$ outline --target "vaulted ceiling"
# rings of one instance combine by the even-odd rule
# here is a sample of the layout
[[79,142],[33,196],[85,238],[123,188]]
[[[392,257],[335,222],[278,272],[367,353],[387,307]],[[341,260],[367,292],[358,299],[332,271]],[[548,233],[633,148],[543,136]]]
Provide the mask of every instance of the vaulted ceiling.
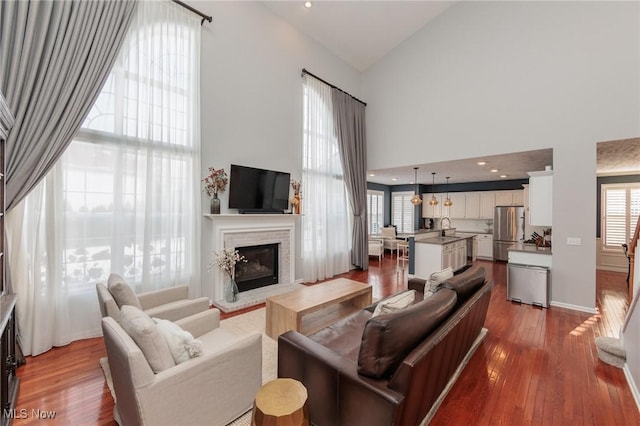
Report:
[[[392,50],[458,2],[456,1],[369,1],[353,0],[349,1],[315,0],[310,8],[305,7],[304,1],[262,1],[265,6],[305,34],[315,40],[344,61],[363,73],[379,61]],[[435,183],[444,183],[447,175],[451,177],[450,182],[455,183],[528,178],[527,172],[543,170],[547,166],[553,166],[553,153],[550,148],[531,151],[427,164],[417,164],[388,169],[370,170],[369,181],[391,185],[414,183],[414,167],[419,167],[418,182],[429,185],[432,181],[432,172],[436,172]],[[598,143],[597,175],[635,174],[640,172],[640,139]],[[477,165],[481,161],[486,161],[485,165]],[[497,172],[490,171],[497,168]]]

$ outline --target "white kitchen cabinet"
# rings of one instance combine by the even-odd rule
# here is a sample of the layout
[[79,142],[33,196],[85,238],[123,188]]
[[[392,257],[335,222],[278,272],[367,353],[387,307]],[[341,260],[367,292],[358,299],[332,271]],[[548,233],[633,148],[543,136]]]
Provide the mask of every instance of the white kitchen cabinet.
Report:
[[453,245],[449,244],[442,245],[441,251],[442,255],[441,271],[442,270],[443,270],[450,267],[453,269],[454,261],[454,254]]
[[[466,198],[465,193],[450,193],[449,195],[453,205],[449,207],[443,207],[445,210],[445,217],[447,212],[450,218],[465,218]],[[445,197],[446,200],[446,194]]]
[[552,226],[552,212],[553,190],[553,171],[541,171],[539,172],[529,172],[529,223],[533,226]]
[[512,205],[513,197],[510,191],[495,191],[495,200],[496,206],[508,206]]
[[467,261],[467,246],[468,240],[466,239],[454,243],[455,247],[455,260],[453,268],[455,270],[459,269],[466,265]]
[[495,210],[496,203],[495,198],[495,192],[491,191],[487,191],[483,192],[480,192],[480,218],[487,219],[493,219]]
[[514,190],[512,193],[512,199],[513,205],[519,206],[523,206],[524,204],[524,190]]
[[485,259],[493,259],[493,234],[479,234],[477,238],[478,244],[477,257]]
[[[472,260],[471,258],[472,263],[475,262],[478,254],[478,236],[474,236],[472,240],[473,247],[472,254]],[[470,243],[468,239],[467,241],[468,245]]]
[[502,206],[523,205],[523,190],[507,190],[503,191],[495,191],[495,206]]
[[467,239],[462,239],[457,241],[441,244],[422,243],[416,240],[415,249],[415,276],[427,280],[432,273],[441,271],[449,266],[455,271],[466,265],[466,250]]
[[422,196],[423,201],[422,206],[422,216],[425,218],[439,218],[443,217],[442,212],[444,198],[447,196],[440,193],[435,194],[436,199],[439,201],[437,205],[433,206],[429,205],[429,201],[432,197],[432,193],[423,193]]
[[469,192],[465,194],[466,201],[465,208],[465,218],[474,219],[481,218],[480,213],[480,192]]

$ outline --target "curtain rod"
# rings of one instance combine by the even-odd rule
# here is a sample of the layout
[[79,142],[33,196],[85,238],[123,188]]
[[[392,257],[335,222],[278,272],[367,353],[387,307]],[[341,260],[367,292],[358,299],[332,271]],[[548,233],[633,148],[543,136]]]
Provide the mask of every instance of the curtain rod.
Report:
[[359,99],[338,87],[334,85],[315,75],[304,68],[302,70],[301,76],[303,76],[306,74],[324,83],[329,86],[342,92],[349,96],[353,99],[359,102],[365,106],[366,108],[367,104],[365,102]]
[[212,22],[212,16],[207,15],[202,12],[183,2],[179,0],[171,0],[175,3],[202,17],[201,24],[202,25],[203,25],[205,21]]

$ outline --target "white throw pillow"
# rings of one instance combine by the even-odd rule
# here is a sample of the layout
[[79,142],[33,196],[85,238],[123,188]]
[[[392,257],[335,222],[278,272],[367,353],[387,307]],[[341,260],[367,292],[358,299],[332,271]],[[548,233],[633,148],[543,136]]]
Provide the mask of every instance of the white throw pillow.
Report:
[[388,299],[381,301],[376,307],[372,315],[372,318],[379,315],[391,313],[402,309],[412,304],[415,299],[416,291],[414,290],[410,290],[398,294]]
[[154,372],[158,373],[175,365],[172,355],[165,339],[159,330],[155,322],[145,313],[136,307],[129,305],[124,305],[121,309],[121,319],[120,324],[126,333],[131,337],[143,354]]
[[172,356],[176,364],[179,364],[199,355],[202,353],[202,341],[194,338],[192,334],[184,330],[176,324],[168,320],[156,318],[153,318],[160,332],[164,337],[167,343]]
[[454,273],[451,267],[448,267],[443,270],[439,272],[435,272],[431,274],[425,285],[424,294],[425,298],[433,294],[439,284],[453,277]]

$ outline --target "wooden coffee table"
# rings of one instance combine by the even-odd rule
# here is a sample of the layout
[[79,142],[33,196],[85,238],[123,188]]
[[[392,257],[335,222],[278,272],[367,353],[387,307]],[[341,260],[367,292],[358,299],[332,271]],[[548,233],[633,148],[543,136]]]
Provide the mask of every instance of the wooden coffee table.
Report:
[[290,330],[296,330],[304,334],[310,334],[371,304],[372,300],[372,286],[367,284],[343,278],[337,279],[295,290],[291,292],[270,297],[266,299],[266,332],[269,337],[276,339],[281,334]]

